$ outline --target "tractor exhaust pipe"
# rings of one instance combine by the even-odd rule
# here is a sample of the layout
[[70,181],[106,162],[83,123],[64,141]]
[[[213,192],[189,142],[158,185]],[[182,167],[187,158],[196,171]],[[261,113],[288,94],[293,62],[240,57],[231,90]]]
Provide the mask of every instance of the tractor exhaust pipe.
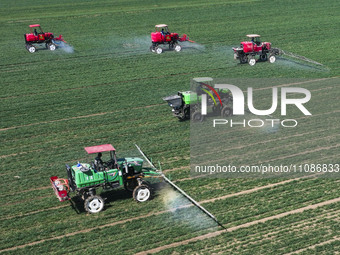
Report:
[[157,170],[165,181],[171,185],[171,186],[177,190],[183,195],[192,203],[201,210],[207,215],[211,218],[220,226],[224,229],[227,229],[216,219],[217,218],[213,215],[202,206],[196,201],[192,198],[185,192],[170,180],[160,171],[156,168],[149,158],[145,155],[137,144],[135,144],[135,145],[139,151],[149,164]]

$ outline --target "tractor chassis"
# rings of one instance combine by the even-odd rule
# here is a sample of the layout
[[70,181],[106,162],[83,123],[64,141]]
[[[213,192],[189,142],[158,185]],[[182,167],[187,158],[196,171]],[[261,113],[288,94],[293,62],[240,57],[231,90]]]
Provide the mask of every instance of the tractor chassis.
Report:
[[[234,59],[239,59],[240,63],[243,64],[248,63],[251,65],[255,65],[256,61],[265,62],[265,61],[269,61],[270,63],[274,63],[276,59],[275,56],[279,55],[280,53],[279,49],[275,48],[269,49],[271,50],[266,49],[259,52],[255,52],[255,51],[247,53],[244,52],[242,48],[235,48]],[[255,57],[258,56],[260,57],[256,60]]]
[[164,47],[167,43],[168,45],[169,50],[175,50],[177,52],[181,51],[182,48],[181,47],[178,43],[178,41],[173,41],[173,40],[169,42],[160,43],[162,42],[152,42],[152,45],[150,47],[150,51],[152,52],[156,52],[157,54],[161,54],[163,51],[165,47]]

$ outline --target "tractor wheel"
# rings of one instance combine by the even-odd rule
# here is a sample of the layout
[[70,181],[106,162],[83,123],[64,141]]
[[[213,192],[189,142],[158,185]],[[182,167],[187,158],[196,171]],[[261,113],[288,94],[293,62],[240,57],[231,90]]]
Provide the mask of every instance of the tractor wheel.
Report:
[[141,185],[136,187],[133,192],[133,198],[138,202],[144,202],[150,199],[152,195],[151,188],[147,185],[143,184]]
[[181,46],[177,44],[174,49],[176,52],[180,52],[182,48]]
[[129,179],[131,180],[126,180],[128,181],[124,182],[124,186],[125,190],[129,192],[133,192],[134,190],[138,185],[137,180],[135,179]]
[[27,48],[27,49],[30,53],[34,53],[36,51],[36,47],[32,45],[28,45]]
[[86,199],[84,203],[84,207],[87,212],[92,213],[97,213],[101,211],[104,207],[104,201],[100,196],[96,195],[95,196],[91,196]]
[[185,110],[182,112],[184,112],[183,116],[184,114],[184,121],[186,119],[190,119],[190,106],[183,109]]
[[199,112],[197,111],[193,113],[192,117],[192,121],[195,122],[202,122],[204,120],[204,116]]
[[269,57],[269,61],[270,63],[274,63],[276,60],[276,59],[275,55],[270,55]]
[[263,61],[267,61],[268,57],[267,59],[267,54],[264,54],[260,55],[260,60]]
[[254,66],[256,63],[256,59],[254,57],[250,57],[252,58],[249,58],[248,62],[250,66]]
[[232,115],[232,109],[229,107],[226,106],[222,108],[221,112],[221,116],[223,117],[227,117]]
[[241,65],[242,64],[247,63],[248,62],[248,58],[247,55],[240,55],[239,57]]
[[213,106],[212,109],[214,115],[219,115],[221,111],[221,106],[219,102],[218,104]]
[[51,42],[48,46],[48,49],[51,51],[55,51],[56,49],[56,45],[52,43]]
[[155,51],[157,54],[161,54],[163,51],[163,49],[159,47],[157,47],[156,46]]

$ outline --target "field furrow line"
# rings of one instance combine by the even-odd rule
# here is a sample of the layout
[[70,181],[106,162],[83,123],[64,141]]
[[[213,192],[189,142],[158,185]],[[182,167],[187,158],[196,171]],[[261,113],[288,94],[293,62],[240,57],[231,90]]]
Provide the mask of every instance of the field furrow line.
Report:
[[334,238],[317,244],[301,249],[293,252],[284,254],[285,255],[289,255],[296,254],[300,253],[309,249],[313,249],[319,246],[326,245],[324,244],[329,244],[336,241],[340,241],[340,237],[334,237]]
[[[193,206],[191,203],[186,205],[180,206],[175,209],[169,210],[165,210],[153,213],[151,213],[114,222],[95,227],[86,229],[50,238],[44,239],[30,243],[25,244],[13,247],[0,250],[0,252],[13,250],[35,245],[42,243],[46,241],[61,239],[62,238],[76,235],[78,234],[90,232],[90,231],[107,227],[111,227],[120,224],[124,224],[135,220],[139,220],[145,218],[159,215],[170,212],[174,210],[187,208]],[[269,188],[295,181],[301,179],[312,177],[313,176],[306,176],[288,180],[286,180],[278,183],[266,185],[265,186],[252,189],[231,194],[218,198],[203,200],[199,202],[201,204],[213,202],[217,200],[243,195],[258,191],[262,189]],[[50,209],[51,208],[46,208],[48,209],[40,210],[28,213],[26,214],[28,215],[36,213]],[[59,208],[64,207],[64,205],[57,207],[52,207],[51,209]],[[18,215],[17,216],[13,216],[10,218],[25,216],[27,215]],[[239,226],[246,225],[243,224]],[[2,218],[5,219],[7,218]]]
[[[299,152],[300,153],[291,154],[263,161],[261,161],[254,163],[254,165],[258,165],[278,160],[286,159],[287,158],[294,157],[302,155],[319,151],[332,149],[340,146],[340,144],[338,144],[331,146],[321,147],[311,150]],[[317,138],[309,140],[309,142],[327,139],[328,138],[332,138],[338,135],[333,135],[331,136]],[[296,142],[298,143],[292,143],[286,146],[281,147],[281,149],[286,148],[290,148],[300,144],[300,142]],[[209,164],[218,163],[215,159],[214,161],[205,161],[200,163],[201,165],[205,165]],[[243,157],[250,156],[257,153],[256,150],[255,152],[251,152],[249,153],[243,154]],[[239,158],[239,155],[233,155],[235,156],[230,156],[229,155],[228,160],[237,159]],[[262,152],[272,151],[272,147],[268,149],[263,149]],[[243,148],[250,147],[248,146],[244,146]],[[229,149],[225,151],[232,150],[233,149]],[[212,151],[210,154],[213,153]]]
[[1,221],[6,220],[7,220],[19,217],[23,217],[31,215],[42,212],[58,209],[66,207],[70,206],[68,205],[70,204],[65,204],[63,205],[57,206],[44,209],[42,209],[30,212],[24,214],[14,215],[2,218],[1,217]]
[[[252,189],[246,190],[239,192],[230,194],[220,197],[201,201],[200,203],[205,203],[214,202],[214,201],[233,197],[252,193],[263,189],[275,187],[277,186],[286,184],[291,182],[296,181],[303,179],[316,177],[322,173],[318,173],[312,175],[302,176],[297,178],[286,180],[279,182],[263,186],[257,187]],[[25,214],[14,215],[7,217],[1,218],[0,220],[4,220],[13,218],[26,216],[37,213],[47,210],[51,209],[49,208],[46,209],[33,211]],[[51,187],[49,185],[45,187],[37,188],[39,189],[47,189]],[[181,179],[177,181],[176,182],[189,179],[195,179],[193,178],[184,178],[186,179]],[[43,198],[55,196],[52,194],[49,196],[43,197]],[[35,189],[30,189],[33,190],[37,190]],[[26,200],[23,202],[27,202]],[[63,207],[65,206],[61,206],[59,207]],[[15,202],[18,203],[20,202]],[[54,208],[56,207],[51,207]]]
[[302,213],[306,210],[315,209],[319,207],[335,203],[340,202],[340,197],[333,199],[322,202],[297,209],[283,213],[268,217],[254,221],[243,224],[226,229],[217,231],[185,240],[166,245],[145,251],[140,252],[135,254],[136,255],[144,255],[151,254],[165,250],[171,248],[177,247],[183,245],[189,244],[190,242],[194,242],[211,238],[218,236],[224,233],[229,232],[235,231],[242,228],[246,228],[260,223],[264,223],[271,220],[279,219],[292,214]]
[[[46,121],[34,123],[29,124],[25,125],[14,126],[0,129],[0,132],[3,131],[25,127],[35,126],[43,124],[47,124],[52,123],[66,121],[70,120],[87,118],[99,116],[116,113],[116,112],[120,112],[118,111],[111,111],[107,112],[104,112],[91,114],[87,115],[77,116],[66,118],[55,120]],[[161,104],[152,104],[154,105],[150,105],[132,108],[132,110],[147,108],[163,105]]]

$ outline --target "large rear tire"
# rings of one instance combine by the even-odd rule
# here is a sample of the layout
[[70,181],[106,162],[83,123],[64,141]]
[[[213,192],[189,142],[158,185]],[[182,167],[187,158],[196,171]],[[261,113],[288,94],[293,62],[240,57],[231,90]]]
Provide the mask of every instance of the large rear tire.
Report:
[[84,207],[87,212],[92,213],[97,213],[103,210],[104,206],[104,200],[99,196],[98,195],[94,195],[87,198],[84,203]]
[[135,201],[140,202],[144,202],[148,200],[152,197],[152,193],[151,189],[148,185],[144,184],[141,185],[136,187],[133,192],[133,197]]

